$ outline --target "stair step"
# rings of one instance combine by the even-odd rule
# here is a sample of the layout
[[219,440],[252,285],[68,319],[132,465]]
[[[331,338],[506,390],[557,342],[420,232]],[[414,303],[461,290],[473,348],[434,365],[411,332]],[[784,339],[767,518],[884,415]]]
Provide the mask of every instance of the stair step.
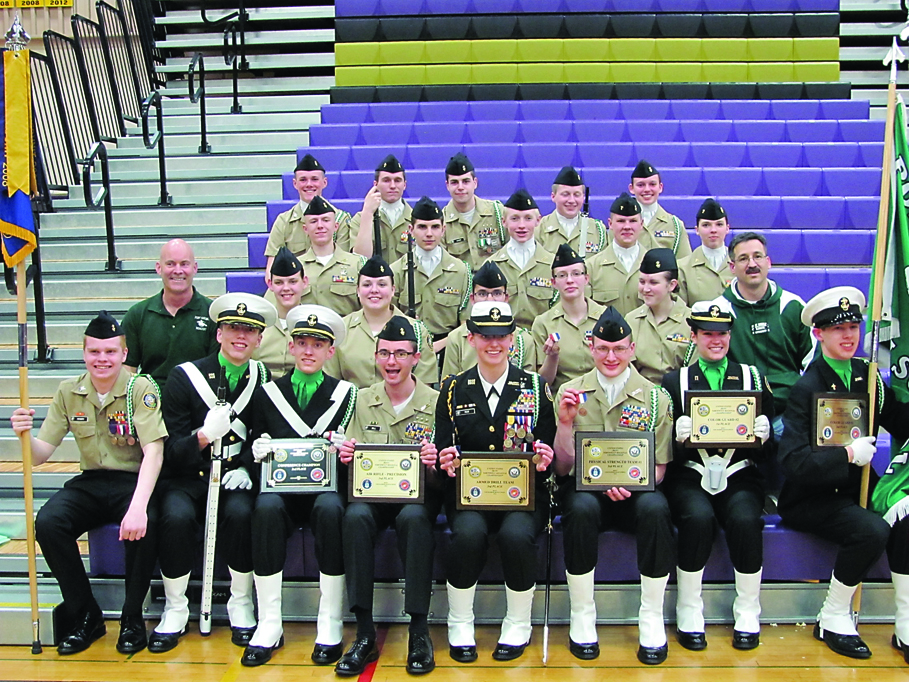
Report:
[[[246,55],[250,71],[267,70],[283,70],[307,68],[335,68],[335,57],[333,51],[323,53],[304,53],[273,55]],[[192,58],[171,58],[163,65],[159,65],[155,68],[158,73],[186,73]],[[214,62],[206,65],[206,73],[231,72],[233,68],[222,60],[211,60]]]
[[[321,118],[318,111],[303,112],[271,113],[207,114],[206,119],[207,132],[216,133],[246,132],[252,130],[263,132],[283,130],[297,131],[306,129],[310,125],[320,122]],[[165,139],[165,149],[170,141],[170,135],[183,133],[198,134],[200,130],[200,115],[194,114],[168,116],[164,121]],[[128,136],[142,138],[142,128],[137,126],[127,131]]]
[[[327,19],[334,18],[335,14],[334,5],[326,6],[302,7],[303,6],[247,8],[248,22],[273,21],[287,21],[313,19]],[[165,26],[172,26],[202,24],[201,12],[197,10],[184,10],[180,11],[168,11],[165,17],[155,17],[155,24]],[[214,21],[228,15],[231,11],[209,10],[206,15],[209,21]]]
[[[230,152],[265,152],[269,151],[288,152],[290,147],[309,146],[309,134],[307,129],[302,131],[256,132],[221,132],[208,135],[207,139],[213,151],[219,154]],[[197,153],[201,135],[197,131],[191,134],[178,135],[171,131],[166,133],[165,151],[169,154],[180,155],[188,153]],[[114,157],[128,149],[131,156],[137,149],[148,155],[157,157],[157,150],[146,150],[141,136],[120,138],[117,150],[111,150],[110,156]]]
[[[294,30],[252,31],[245,31],[245,42],[248,49],[255,49],[261,46],[292,45],[303,47],[309,43],[318,43],[335,42],[335,29],[296,29]],[[170,35],[166,39],[156,41],[156,47],[167,50],[197,50],[205,48],[214,48],[221,49],[223,45],[223,33],[188,33]],[[206,70],[210,67],[206,63]]]
[[[330,96],[326,94],[292,95],[270,95],[266,94],[258,97],[247,97],[240,103],[244,113],[300,112],[319,111],[321,106],[330,103]],[[200,104],[190,102],[188,95],[188,84],[184,88],[182,99],[174,99],[172,94],[168,92],[171,98],[163,100],[165,116],[175,115],[198,114]],[[206,81],[206,114],[229,114],[233,102],[221,94],[212,92],[209,87],[210,82]],[[193,86],[199,88],[198,78]]]
[[[166,161],[166,171],[168,180],[200,178],[234,177],[279,176],[296,165],[296,156],[293,152],[281,154],[261,154],[239,155],[219,157],[215,159],[203,154],[169,157]],[[112,158],[109,163],[110,174],[119,181],[130,180],[159,180],[159,164],[156,154],[154,157]],[[101,183],[101,172],[96,172],[91,175],[93,182]]]
[[[174,228],[184,228],[188,225],[192,225],[194,231],[203,226],[239,226],[255,224],[264,227],[266,212],[264,206],[245,206],[241,207],[208,207],[204,209],[187,207],[176,207],[165,209],[125,209],[115,210],[113,215],[115,230],[122,228],[149,228],[155,231],[150,234],[167,234]],[[41,215],[41,236],[48,239],[47,229],[58,230],[92,228],[104,229],[104,211],[86,211],[62,212]],[[191,236],[187,235],[186,240],[195,244]],[[163,239],[159,243],[158,249],[167,240]]]
[[[267,94],[298,94],[318,92],[323,94],[336,84],[334,76],[265,77],[259,78],[249,78],[241,76],[238,80],[238,91],[241,97],[241,105],[243,105],[243,97]],[[206,95],[231,95],[233,91],[232,79],[228,77],[224,77],[216,79],[206,79]],[[178,81],[170,81],[166,88],[162,89],[162,96],[169,95],[171,90],[177,91],[177,96],[183,96],[187,91],[187,85]]]
[[[107,241],[99,240],[81,240],[74,244],[50,242],[42,244],[42,266],[52,263],[70,263],[107,261]],[[201,270],[209,268],[222,267],[211,263],[215,261],[247,257],[247,238],[227,238],[215,240],[186,239],[193,248]],[[139,239],[121,239],[116,242],[117,256],[137,267],[140,262],[146,270],[153,269],[163,241]]]

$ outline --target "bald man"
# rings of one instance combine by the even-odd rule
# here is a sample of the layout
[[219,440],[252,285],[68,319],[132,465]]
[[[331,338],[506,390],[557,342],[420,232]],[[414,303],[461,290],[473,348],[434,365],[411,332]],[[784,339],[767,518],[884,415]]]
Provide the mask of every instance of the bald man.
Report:
[[125,331],[129,351],[125,365],[134,372],[138,369],[154,378],[163,391],[168,374],[175,366],[184,362],[197,360],[217,351],[216,326],[208,315],[210,300],[194,288],[193,280],[198,268],[191,246],[181,239],[174,239],[163,245],[155,268],[163,283],[163,291],[132,306],[125,315],[122,325]]

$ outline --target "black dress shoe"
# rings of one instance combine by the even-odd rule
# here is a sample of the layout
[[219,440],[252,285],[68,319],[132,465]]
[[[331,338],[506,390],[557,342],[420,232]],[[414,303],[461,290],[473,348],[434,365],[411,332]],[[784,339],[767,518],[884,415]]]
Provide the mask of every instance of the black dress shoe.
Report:
[[318,665],[327,665],[336,663],[340,659],[343,654],[343,644],[339,643],[335,645],[327,645],[316,643],[312,655],[313,662]]
[[667,659],[668,653],[668,643],[660,647],[645,647],[641,644],[637,652],[637,657],[640,662],[647,665],[658,665],[662,663]]
[[268,662],[272,658],[272,653],[284,646],[284,637],[283,633],[274,647],[266,647],[247,645],[241,658],[241,665],[248,667],[254,667],[262,665]]
[[106,634],[106,628],[102,613],[99,609],[87,611],[78,618],[75,627],[59,642],[57,650],[60,655],[71,655],[85,650],[95,641]]
[[376,647],[375,637],[358,637],[347,651],[338,662],[335,667],[335,673],[340,676],[345,677],[359,676],[364,670],[368,663],[372,662],[378,659],[379,653]]
[[892,647],[899,651],[901,651],[906,662],[909,663],[909,645],[902,643],[897,636],[893,634],[891,639],[891,643]]
[[435,665],[433,647],[431,639],[428,633],[422,634],[410,634],[408,641],[408,654],[406,668],[408,673],[416,675],[428,673],[434,669]]
[[757,648],[760,642],[760,637],[759,633],[750,633],[734,630],[732,644],[735,649],[744,650],[749,650]]
[[160,633],[153,630],[149,638],[148,645],[149,652],[154,653],[163,653],[174,649],[178,644],[180,638],[186,633],[185,627],[182,631],[173,633]]
[[600,651],[599,646],[597,642],[581,644],[575,642],[569,638],[569,647],[570,653],[580,660],[592,660],[598,658]]
[[475,662],[478,657],[477,650],[475,645],[466,645],[464,646],[450,646],[449,651],[450,657],[457,662],[462,663],[468,663]]
[[493,659],[500,661],[507,661],[514,660],[523,655],[525,649],[529,642],[522,645],[511,645],[498,643],[493,653]]
[[680,630],[676,631],[677,640],[682,647],[694,651],[698,651],[706,649],[707,645],[706,635],[705,632],[684,632]]
[[140,616],[123,616],[120,620],[120,630],[118,640],[116,646],[117,651],[122,654],[131,654],[136,653],[146,648],[148,643],[147,633],[144,619]]
[[815,638],[825,643],[833,651],[838,654],[849,657],[859,659],[866,659],[871,657],[871,651],[861,638],[857,635],[843,635],[824,630],[816,622],[813,633]]
[[251,638],[256,631],[256,627],[244,628],[231,626],[231,642],[235,645],[243,647],[247,646]]

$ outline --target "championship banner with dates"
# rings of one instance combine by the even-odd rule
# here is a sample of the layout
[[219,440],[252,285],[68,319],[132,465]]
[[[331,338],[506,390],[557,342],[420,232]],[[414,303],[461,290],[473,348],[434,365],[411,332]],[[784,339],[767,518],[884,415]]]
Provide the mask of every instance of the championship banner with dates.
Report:
[[74,5],[74,0],[0,0],[0,9],[11,9],[15,8],[26,9],[49,8],[72,8]]

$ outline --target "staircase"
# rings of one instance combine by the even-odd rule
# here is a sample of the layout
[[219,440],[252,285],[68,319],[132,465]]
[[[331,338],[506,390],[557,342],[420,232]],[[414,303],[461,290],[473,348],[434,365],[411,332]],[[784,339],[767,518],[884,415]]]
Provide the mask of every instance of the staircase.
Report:
[[[882,63],[894,36],[898,36],[907,21],[906,12],[900,8],[900,0],[841,0],[840,42],[841,82],[852,82],[852,99],[866,99],[872,103],[872,118],[885,118],[886,96],[890,72]],[[905,86],[909,79],[906,73],[909,63],[902,63],[899,68],[898,84]]]

